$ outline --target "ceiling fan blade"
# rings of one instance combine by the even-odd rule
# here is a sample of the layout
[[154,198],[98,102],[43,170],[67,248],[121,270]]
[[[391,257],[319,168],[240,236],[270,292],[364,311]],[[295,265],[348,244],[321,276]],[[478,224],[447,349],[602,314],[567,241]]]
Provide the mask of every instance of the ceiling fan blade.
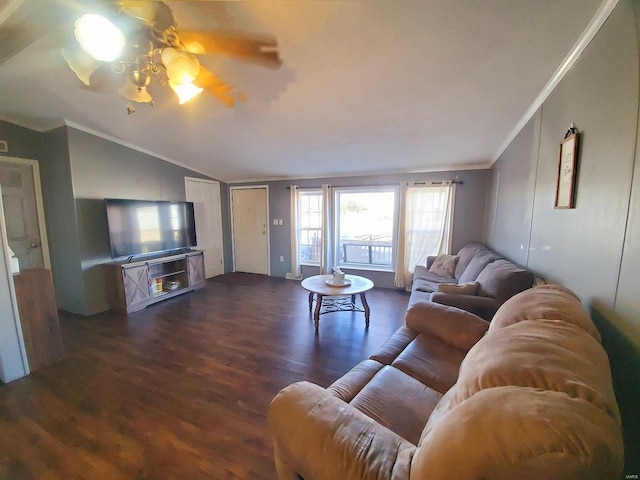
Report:
[[147,26],[158,32],[162,32],[168,29],[176,26],[176,20],[171,10],[164,2],[147,0],[118,0],[118,5],[121,10],[130,16],[142,22]]
[[133,17],[141,21],[148,26],[152,26],[153,24],[155,13],[155,9],[151,0],[120,0],[116,2],[120,10]]
[[202,88],[213,95],[225,105],[230,108],[234,107],[237,101],[246,101],[246,95],[220,79],[207,69],[201,66],[199,74],[193,82],[195,86]]
[[187,51],[198,54],[217,54],[235,57],[250,62],[259,64],[268,68],[276,69],[280,67],[282,62],[279,56],[276,37],[270,36],[261,36],[217,33],[208,31],[201,31],[179,30],[179,36]]

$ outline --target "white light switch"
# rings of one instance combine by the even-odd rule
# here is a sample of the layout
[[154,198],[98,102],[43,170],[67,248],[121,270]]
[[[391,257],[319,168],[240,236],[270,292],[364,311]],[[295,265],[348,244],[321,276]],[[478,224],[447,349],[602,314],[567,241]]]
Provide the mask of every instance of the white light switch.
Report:
[[273,225],[278,225],[278,219],[275,219],[274,217],[273,221]]
[[278,219],[278,225],[283,225],[283,219]]

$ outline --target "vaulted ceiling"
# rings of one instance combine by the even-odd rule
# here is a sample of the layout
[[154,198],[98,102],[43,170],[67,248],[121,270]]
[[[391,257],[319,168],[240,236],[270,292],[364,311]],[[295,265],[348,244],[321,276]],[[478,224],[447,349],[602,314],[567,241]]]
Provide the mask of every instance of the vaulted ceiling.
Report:
[[[0,118],[43,132],[64,123],[136,148],[228,182],[237,181],[411,172],[487,167],[577,41],[602,4],[602,0],[352,0],[298,1],[194,2],[166,2],[174,12],[179,28],[208,29],[276,35],[283,64],[278,70],[270,70],[227,57],[201,56],[202,64],[247,95],[247,99],[230,110],[212,96],[201,95],[189,103],[180,106],[167,86],[151,86],[156,105],[136,104],[134,115],[126,112],[127,101],[117,93],[117,86],[98,92],[88,91],[63,61],[55,35],[46,35],[0,65]],[[0,22],[11,23],[3,13],[17,0],[0,0]]]

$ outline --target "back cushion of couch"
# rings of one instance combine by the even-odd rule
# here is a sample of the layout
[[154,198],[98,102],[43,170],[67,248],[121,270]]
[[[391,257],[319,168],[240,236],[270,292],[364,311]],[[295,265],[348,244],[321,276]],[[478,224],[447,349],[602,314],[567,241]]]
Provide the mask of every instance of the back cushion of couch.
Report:
[[487,247],[481,243],[477,242],[471,242],[460,249],[457,255],[458,257],[458,262],[456,266],[454,277],[458,280],[462,274],[469,264],[477,252],[481,250],[487,250]]
[[576,399],[589,402],[619,422],[619,413],[613,389],[608,357],[601,344],[581,328],[563,321],[540,319],[525,321],[487,334],[469,351],[461,366],[455,393],[451,399],[451,406],[458,405],[481,390],[502,386],[516,386],[557,391]]
[[489,264],[501,257],[497,254],[487,249],[480,249],[474,256],[458,279],[458,283],[462,284],[475,281],[482,270]]
[[545,286],[527,290],[513,297],[496,314],[487,334],[471,349],[461,364],[458,381],[443,397],[428,420],[412,463],[411,477],[438,480],[453,478],[484,478],[493,480],[558,478],[567,479],[618,479],[622,473],[624,453],[619,412],[612,384],[608,357],[590,328],[595,328],[575,295],[568,290],[557,286]]
[[410,478],[436,480],[467,479],[508,480],[539,480],[543,479],[588,480],[619,479],[622,473],[624,452],[619,424],[607,414],[590,403],[572,398],[564,393],[512,386],[483,389],[452,409],[448,415],[440,416],[440,421],[423,439],[412,460]]
[[530,272],[504,259],[498,259],[489,264],[481,271],[476,280],[479,284],[479,288],[478,295],[494,298],[501,304],[515,295],[531,287],[535,276]]
[[559,285],[545,284],[527,290],[513,297],[504,303],[497,311],[492,320],[489,331],[494,331],[509,326],[520,321],[542,319],[561,320],[579,326],[597,340],[601,340],[600,334],[580,302],[573,292],[566,288]]

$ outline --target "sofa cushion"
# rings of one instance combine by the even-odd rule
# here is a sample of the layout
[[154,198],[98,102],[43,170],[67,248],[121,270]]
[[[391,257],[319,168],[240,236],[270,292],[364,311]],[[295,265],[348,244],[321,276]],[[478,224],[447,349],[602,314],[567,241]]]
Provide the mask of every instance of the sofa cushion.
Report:
[[427,386],[441,393],[446,392],[456,382],[460,365],[466,353],[453,347],[434,336],[419,334],[400,354],[392,363],[393,366],[418,380]]
[[399,355],[418,334],[418,332],[405,326],[402,326],[388,338],[385,343],[369,358],[384,365],[388,365],[392,363],[395,358]]
[[471,313],[461,309],[428,301],[430,302],[416,302],[408,308],[405,319],[407,327],[425,334],[434,336],[453,347],[465,352],[469,350],[485,333],[489,326],[489,322]]
[[411,459],[417,447],[348,404],[338,399],[325,389],[308,382],[297,382],[280,391],[269,406],[268,419],[272,433],[275,461],[278,478],[285,479],[344,479],[365,476],[369,478],[382,478],[386,476],[397,479],[408,479]]
[[612,479],[621,478],[624,451],[619,425],[616,421],[589,402],[573,398],[563,393],[525,387],[505,386],[482,390],[450,410],[447,415],[432,416],[425,428],[430,430],[415,453],[411,467],[410,478],[449,479],[535,480],[568,478],[586,480]]
[[436,290],[438,284],[443,283],[451,283],[452,279],[447,277],[445,277],[429,271],[426,267],[418,265],[414,268],[412,290],[416,290],[428,292],[432,292]]
[[601,340],[600,334],[580,302],[573,292],[561,286],[552,284],[545,284],[524,291],[508,300],[498,310],[491,321],[490,332],[526,320],[548,319],[553,320],[561,320],[579,326],[597,340]]
[[455,278],[459,279],[464,271],[467,267],[477,252],[481,250],[487,250],[486,246],[479,242],[471,242],[460,249],[457,254],[459,258],[456,267],[455,274]]
[[467,267],[458,279],[458,283],[466,283],[475,281],[482,270],[490,263],[501,257],[497,254],[487,249],[485,250],[479,250],[469,263]]
[[422,431],[432,411],[442,396],[441,394],[423,384],[414,378],[390,366],[384,366],[363,388],[350,403],[352,406],[413,444],[417,445]]
[[427,292],[416,290],[412,290],[412,291],[409,298],[408,307],[409,307],[414,304],[421,301],[429,301],[432,294],[432,292]]
[[433,263],[429,268],[429,272],[434,273],[440,276],[450,278],[454,278],[455,269],[459,257],[455,255],[441,254],[436,257]]
[[563,321],[541,319],[533,321],[523,321],[510,327],[493,331],[478,342],[468,353],[462,364],[451,405],[455,406],[483,389],[509,385],[557,391],[590,403],[615,419],[620,419],[614,393],[610,386],[612,381],[607,354],[598,342],[581,328]]
[[500,306],[495,298],[473,295],[464,295],[439,292],[432,292],[429,298],[431,302],[442,304],[458,308],[474,314],[488,321],[490,321]]
[[489,264],[481,271],[476,280],[479,284],[478,295],[495,298],[501,304],[518,293],[531,287],[533,282],[534,277],[532,273],[504,259],[498,259]]
[[331,391],[336,397],[346,402],[350,402],[375,375],[382,369],[384,365],[376,361],[368,359],[359,363],[343,376],[336,380],[327,390]]
[[447,283],[443,283],[438,285],[436,290],[437,292],[452,293],[464,295],[476,295],[478,291],[479,283],[477,282],[471,282],[463,284]]

